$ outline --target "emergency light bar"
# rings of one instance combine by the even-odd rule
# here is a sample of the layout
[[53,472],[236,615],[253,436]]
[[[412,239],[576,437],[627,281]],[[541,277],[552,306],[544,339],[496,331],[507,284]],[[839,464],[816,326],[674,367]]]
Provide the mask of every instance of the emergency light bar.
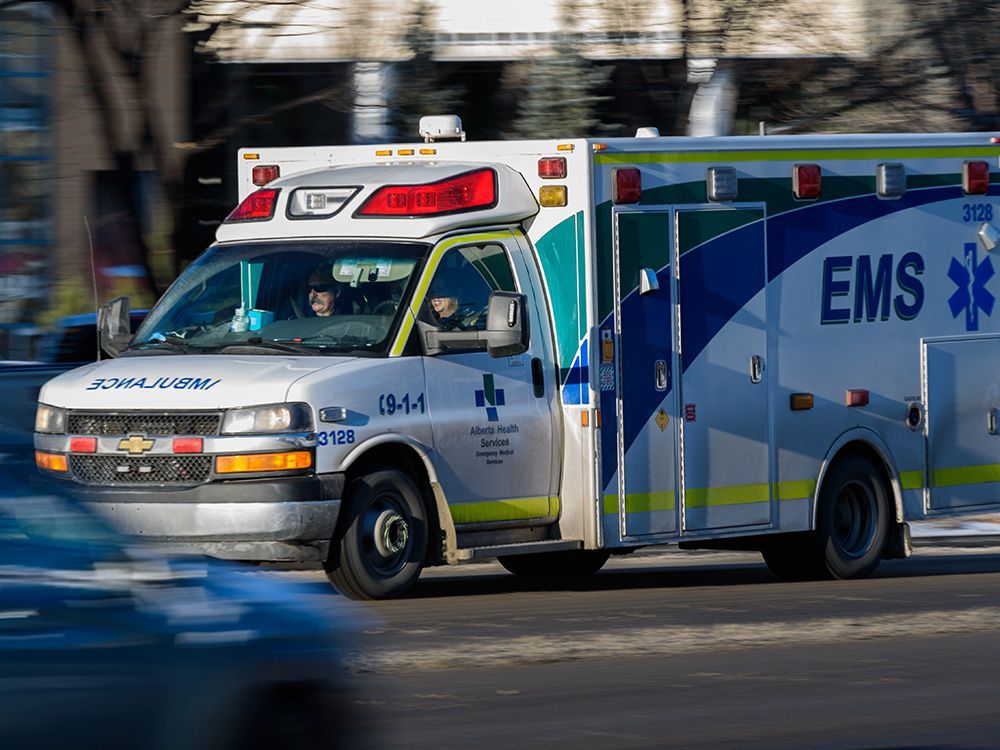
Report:
[[260,189],[248,195],[227,217],[223,223],[230,223],[250,221],[263,221],[270,220],[273,216],[277,200],[279,189]]
[[497,178],[494,169],[483,168],[435,182],[419,185],[397,185],[385,186],[375,191],[355,213],[354,217],[411,217],[453,214],[472,210],[494,208],[497,203]]

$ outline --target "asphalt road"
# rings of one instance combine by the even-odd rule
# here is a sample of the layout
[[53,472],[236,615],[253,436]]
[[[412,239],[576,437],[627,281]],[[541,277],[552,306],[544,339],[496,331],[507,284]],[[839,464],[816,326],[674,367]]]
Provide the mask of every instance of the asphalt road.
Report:
[[532,584],[505,573],[495,564],[428,571],[411,599],[365,605],[371,617],[351,662],[361,693],[358,709],[371,711],[380,747],[489,750],[495,748],[900,748],[939,749],[1000,748],[1000,547],[931,546],[925,541],[913,559],[883,563],[875,577],[858,582],[779,583],[754,555],[730,553],[658,553],[614,560],[594,579],[573,586]]

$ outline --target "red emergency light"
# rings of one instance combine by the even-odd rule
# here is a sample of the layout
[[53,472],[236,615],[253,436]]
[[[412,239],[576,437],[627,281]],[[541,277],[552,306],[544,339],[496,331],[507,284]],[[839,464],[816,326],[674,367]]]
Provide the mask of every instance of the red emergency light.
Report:
[[819,198],[821,194],[821,167],[817,164],[794,164],[793,169],[793,192],[796,198],[802,200],[810,200]]
[[252,168],[252,181],[255,186],[263,186],[279,178],[280,176],[280,166],[276,165],[259,165]]
[[612,200],[614,204],[627,204],[638,203],[641,198],[642,190],[640,169],[633,167],[626,168],[613,168],[612,173]]
[[965,161],[962,166],[962,184],[964,193],[968,195],[975,194],[985,194],[989,191],[990,179],[989,163],[985,161]]
[[375,191],[356,212],[354,216],[369,217],[405,217],[443,215],[479,209],[493,208],[497,202],[497,185],[496,174],[493,169],[485,168],[476,170],[435,182],[418,185],[395,185],[385,186]]
[[567,163],[565,157],[541,157],[538,162],[538,176],[545,179],[561,179],[567,177]]
[[225,223],[270,220],[273,216],[277,200],[279,189],[259,189],[245,198],[226,218]]

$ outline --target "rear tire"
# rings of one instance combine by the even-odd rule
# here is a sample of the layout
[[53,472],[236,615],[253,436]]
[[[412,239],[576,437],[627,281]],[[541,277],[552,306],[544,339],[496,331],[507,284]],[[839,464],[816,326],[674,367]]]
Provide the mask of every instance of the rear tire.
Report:
[[335,560],[332,554],[326,566],[327,577],[335,588],[346,596],[356,599],[381,599],[401,596],[414,585],[423,568],[428,542],[428,518],[420,491],[409,476],[397,470],[381,469],[360,477],[351,483],[345,498],[345,508],[348,514],[346,528],[340,538],[332,540],[339,554]]
[[498,557],[498,560],[503,567],[513,574],[524,577],[539,578],[576,578],[589,577],[601,569],[610,556],[610,552],[605,550],[571,550],[567,551]]
[[817,534],[824,570],[829,577],[840,579],[853,579],[867,577],[876,569],[882,558],[888,538],[889,522],[889,494],[881,473],[871,460],[858,454],[837,462],[824,480],[819,499]]
[[765,563],[774,574],[786,580],[808,580],[820,578],[849,579],[864,578],[874,572],[883,556],[888,538],[890,506],[888,489],[881,473],[872,460],[860,455],[850,455],[836,462],[824,479],[819,498],[815,532],[781,535],[762,543],[762,553]]

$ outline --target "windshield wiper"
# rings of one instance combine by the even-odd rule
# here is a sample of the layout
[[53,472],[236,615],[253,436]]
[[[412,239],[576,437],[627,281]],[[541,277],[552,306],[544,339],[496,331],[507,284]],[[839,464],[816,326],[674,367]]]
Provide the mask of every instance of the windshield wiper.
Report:
[[124,351],[135,352],[155,348],[163,348],[182,353],[190,353],[201,350],[201,347],[193,347],[181,338],[176,336],[170,336],[162,338],[146,340],[130,346]]
[[275,340],[266,340],[258,337],[256,338],[251,338],[244,342],[234,343],[228,344],[219,349],[220,352],[235,348],[268,349],[290,353],[316,356],[318,353],[315,347],[304,346]]

